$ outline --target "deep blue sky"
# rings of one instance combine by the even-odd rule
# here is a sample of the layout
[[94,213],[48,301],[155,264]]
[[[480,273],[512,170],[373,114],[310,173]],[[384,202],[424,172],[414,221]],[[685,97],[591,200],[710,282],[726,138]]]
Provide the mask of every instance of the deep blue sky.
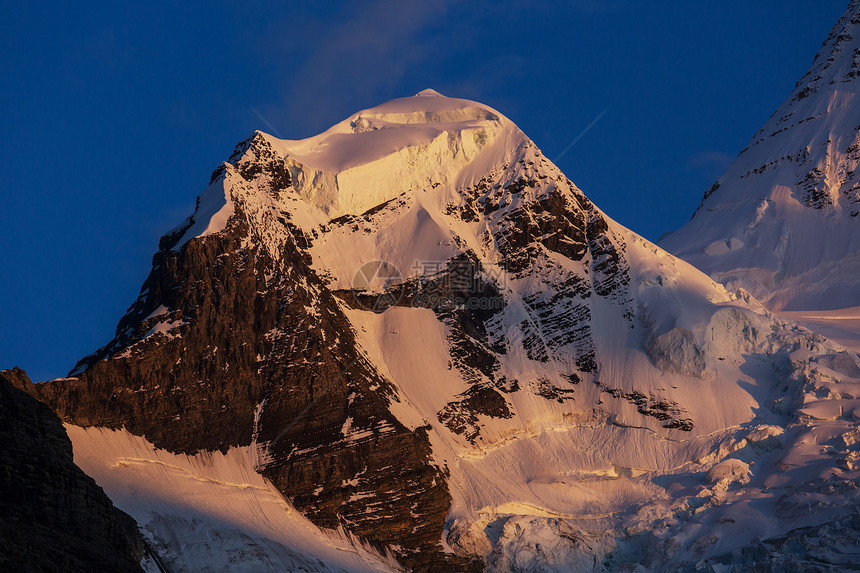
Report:
[[4,2],[0,24],[0,104],[3,206],[0,210],[0,369],[20,364],[36,381],[65,375],[77,360],[109,340],[121,315],[138,294],[161,235],[189,215],[211,172],[243,137],[257,128],[295,138],[313,135],[358,110],[431,87],[447,95],[472,98],[495,107],[516,122],[553,159],[602,111],[609,111],[557,164],[610,216],[652,240],[687,221],[704,192],[788,94],[847,5],[847,0],[783,0],[711,2],[672,1],[652,3],[633,1],[512,2],[376,0],[362,3],[157,2],[64,4]]

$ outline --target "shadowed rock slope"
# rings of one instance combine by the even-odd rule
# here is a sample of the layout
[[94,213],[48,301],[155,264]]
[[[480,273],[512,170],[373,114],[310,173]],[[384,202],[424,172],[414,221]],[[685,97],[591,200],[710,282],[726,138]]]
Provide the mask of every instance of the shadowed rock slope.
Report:
[[144,550],[143,540],[133,519],[116,508],[97,484],[73,463],[71,443],[59,419],[51,409],[28,394],[33,384],[20,369],[0,371],[0,505],[2,512],[0,523],[0,570],[20,572],[139,572]]

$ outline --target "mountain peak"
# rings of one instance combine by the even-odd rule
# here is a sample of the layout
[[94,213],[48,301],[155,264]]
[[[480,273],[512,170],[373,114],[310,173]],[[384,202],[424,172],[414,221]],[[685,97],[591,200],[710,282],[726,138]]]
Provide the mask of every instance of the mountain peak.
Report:
[[[485,175],[492,168],[505,163],[512,163],[528,139],[513,123],[494,109],[474,101],[447,97],[429,88],[412,97],[398,98],[358,112],[320,134],[301,140],[280,139],[257,130],[240,143],[227,161],[214,172],[209,188],[201,196],[190,226],[174,249],[193,237],[210,235],[221,230],[235,211],[233,205],[237,200],[253,210],[287,199],[279,194],[289,188],[289,203],[279,207],[303,221],[316,224],[347,214],[356,215],[403,194],[441,187],[452,190],[470,185]],[[260,172],[269,176],[259,181],[254,179]]]
[[432,88],[427,88],[417,93],[414,97],[447,97]]
[[801,90],[806,87],[813,89],[818,86],[827,84],[832,85],[839,81],[849,81],[858,76],[854,73],[857,68],[856,60],[857,50],[860,45],[860,36],[858,36],[858,27],[860,27],[860,2],[854,0],[826,38],[814,60],[812,67],[796,85]]

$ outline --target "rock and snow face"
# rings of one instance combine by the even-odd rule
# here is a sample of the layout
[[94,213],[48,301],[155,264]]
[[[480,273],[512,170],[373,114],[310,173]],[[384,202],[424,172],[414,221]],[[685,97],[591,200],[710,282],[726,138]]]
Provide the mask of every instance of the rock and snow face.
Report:
[[[860,359],[819,336],[771,315],[743,290],[731,291],[608,218],[503,115],[480,104],[427,91],[361,112],[308,141],[284,141],[257,131],[216,170],[192,217],[165,237],[140,296],[120,322],[115,339],[76,366],[73,378],[41,384],[36,391],[72,425],[121,428],[175,454],[209,456],[251,451],[257,471],[315,525],[333,530],[341,526],[418,570],[614,570],[633,563],[678,568],[745,549],[751,543],[850,514],[858,475],[853,433]],[[97,457],[117,434],[89,430],[69,433]],[[102,470],[120,483],[139,479],[129,472]],[[267,512],[250,513],[238,530],[246,531]],[[194,472],[207,475],[199,462],[186,460]]]
[[381,556],[343,531],[323,532],[292,507],[268,481],[256,472],[255,449],[248,447],[231,449],[226,452],[202,452],[195,455],[174,454],[157,448],[147,441],[126,431],[66,425],[66,429],[74,444],[75,463],[100,484],[116,504],[133,516],[167,571],[229,571],[382,572],[396,571],[394,559]]
[[825,42],[807,74],[797,84],[789,99],[779,108],[706,195],[691,221],[661,241],[661,245],[732,289],[743,287],[773,310],[832,309],[860,305],[860,175],[856,174],[860,161],[860,2],[854,0]]

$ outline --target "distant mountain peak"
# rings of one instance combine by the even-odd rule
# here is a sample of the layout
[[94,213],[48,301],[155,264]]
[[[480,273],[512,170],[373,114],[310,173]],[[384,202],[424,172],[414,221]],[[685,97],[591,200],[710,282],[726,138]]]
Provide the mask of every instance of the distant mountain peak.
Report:
[[690,223],[661,240],[662,245],[733,289],[744,287],[772,309],[821,309],[860,305],[860,121],[860,3],[854,1],[830,33],[807,73],[801,78],[790,95],[753,138],[730,167],[706,193]]

